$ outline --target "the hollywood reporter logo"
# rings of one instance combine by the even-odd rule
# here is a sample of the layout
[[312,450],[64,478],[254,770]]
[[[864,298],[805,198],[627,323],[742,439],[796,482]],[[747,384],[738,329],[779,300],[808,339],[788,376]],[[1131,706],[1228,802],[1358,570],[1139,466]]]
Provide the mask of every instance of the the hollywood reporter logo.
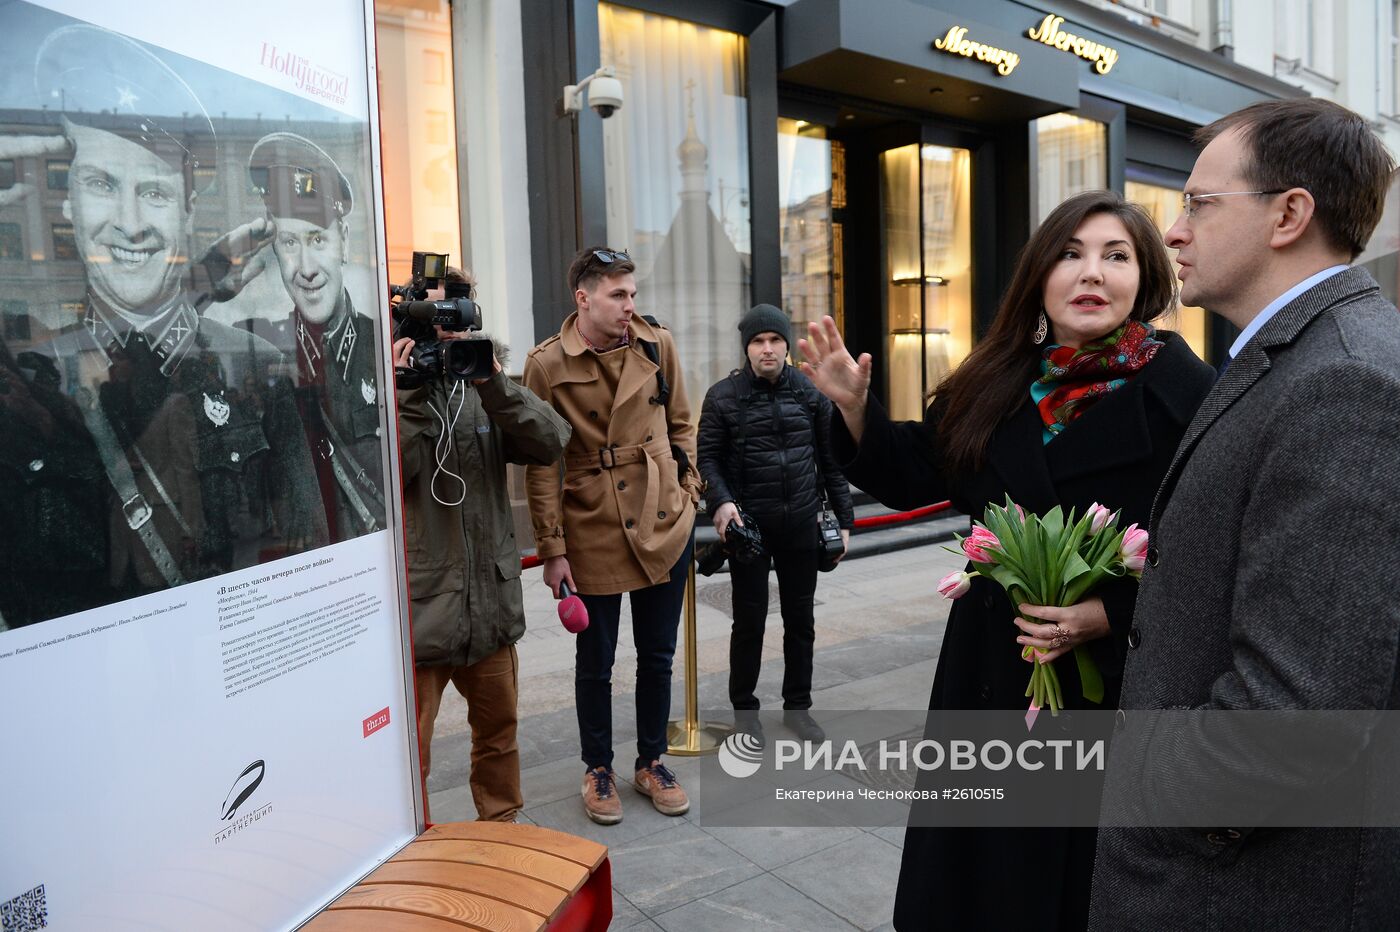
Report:
[[722,770],[732,778],[746,778],[757,772],[761,765],[763,746],[755,736],[742,732],[735,732],[727,737],[719,747],[718,758]]

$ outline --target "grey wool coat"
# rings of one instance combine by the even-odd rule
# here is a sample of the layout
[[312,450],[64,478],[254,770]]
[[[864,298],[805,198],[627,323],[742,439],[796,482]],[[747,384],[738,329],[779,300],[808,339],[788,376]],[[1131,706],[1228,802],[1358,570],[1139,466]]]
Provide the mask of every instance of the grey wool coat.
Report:
[[[1400,708],[1400,562],[1400,317],[1365,270],[1350,268],[1314,286],[1280,310],[1244,347],[1205,400],[1189,427],[1155,500],[1147,568],[1140,585],[1120,699],[1124,726],[1137,710],[1392,710]],[[1148,807],[1191,826],[1192,800],[1207,792],[1240,800],[1240,824],[1181,828],[1100,828],[1091,902],[1091,929],[1356,930],[1400,928],[1400,828],[1250,828],[1270,806],[1277,813],[1344,780],[1369,795],[1394,794],[1398,778],[1354,761],[1375,734],[1363,723],[1327,733],[1329,753],[1297,768],[1308,734],[1286,749],[1244,742],[1198,755],[1219,716],[1198,716],[1186,727],[1148,726],[1137,753],[1110,752],[1104,806]]]

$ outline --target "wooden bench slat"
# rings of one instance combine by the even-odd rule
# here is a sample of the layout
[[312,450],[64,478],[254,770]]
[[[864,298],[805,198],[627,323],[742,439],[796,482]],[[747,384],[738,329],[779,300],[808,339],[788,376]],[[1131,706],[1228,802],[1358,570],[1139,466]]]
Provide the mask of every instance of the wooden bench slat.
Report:
[[431,860],[438,861],[455,861],[493,866],[538,879],[560,888],[570,895],[576,892],[588,878],[590,870],[572,861],[526,848],[488,841],[446,840],[419,839],[413,842],[391,858],[391,862]]
[[567,899],[563,890],[538,880],[489,866],[456,862],[424,861],[390,862],[386,863],[363,880],[365,884],[399,883],[438,886],[466,893],[492,897],[516,904],[547,919],[551,919]]
[[420,840],[471,840],[476,839],[503,842],[551,854],[571,860],[591,870],[595,869],[607,855],[607,847],[590,840],[549,829],[530,825],[479,821],[446,823],[435,825],[419,836]]
[[417,914],[399,913],[378,909],[339,909],[333,902],[330,907],[320,913],[301,928],[301,932],[462,932],[466,927],[458,923]]
[[469,894],[434,886],[406,884],[369,884],[363,882],[341,896],[330,908],[335,909],[371,908],[445,919],[482,932],[537,932],[545,923],[543,917],[517,906],[497,899]]

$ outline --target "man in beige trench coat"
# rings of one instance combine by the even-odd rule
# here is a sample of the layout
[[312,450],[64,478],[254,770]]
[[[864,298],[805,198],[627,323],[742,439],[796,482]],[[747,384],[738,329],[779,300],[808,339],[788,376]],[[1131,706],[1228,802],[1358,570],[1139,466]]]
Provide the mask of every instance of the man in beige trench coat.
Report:
[[602,825],[620,822],[623,813],[612,768],[611,674],[617,645],[622,594],[628,592],[637,654],[636,699],[638,741],[633,786],[667,816],[687,812],[689,801],[672,772],[659,760],[666,749],[671,690],[671,671],[701,481],[694,465],[697,440],[672,334],[635,314],[635,266],[624,252],[600,247],[582,250],[570,265],[569,278],[576,307],[559,332],[530,351],[524,368],[524,384],[566,419],[574,430],[564,458],[563,482],[557,467],[528,467],[525,476],[538,554],[544,561],[544,579],[558,598],[563,584],[585,601],[591,623],[576,639],[575,693],[583,762],[587,768],[581,792],[587,816]]

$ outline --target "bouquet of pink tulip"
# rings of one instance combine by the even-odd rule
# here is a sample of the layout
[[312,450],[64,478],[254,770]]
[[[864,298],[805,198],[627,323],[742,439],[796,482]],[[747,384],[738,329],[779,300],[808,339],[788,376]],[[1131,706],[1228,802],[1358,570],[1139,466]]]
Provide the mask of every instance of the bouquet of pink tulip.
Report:
[[[1014,605],[1069,606],[1082,600],[1105,579],[1127,575],[1142,576],[1149,536],[1135,524],[1121,531],[1117,527],[1118,514],[1095,502],[1080,518],[1057,507],[1043,516],[1028,515],[1008,497],[1005,506],[988,505],[982,523],[975,522],[970,536],[959,539],[961,550],[976,566],[976,571],[951,573],[938,584],[940,595],[956,599],[967,592],[973,576],[988,576],[1005,589]],[[1063,693],[1053,664],[1034,662],[1027,692],[1032,712],[1048,705],[1054,715],[1063,707]],[[1073,649],[1085,699],[1101,703],[1104,693],[1102,677],[1084,644]],[[1038,649],[1027,645],[1021,655],[1031,661]]]

